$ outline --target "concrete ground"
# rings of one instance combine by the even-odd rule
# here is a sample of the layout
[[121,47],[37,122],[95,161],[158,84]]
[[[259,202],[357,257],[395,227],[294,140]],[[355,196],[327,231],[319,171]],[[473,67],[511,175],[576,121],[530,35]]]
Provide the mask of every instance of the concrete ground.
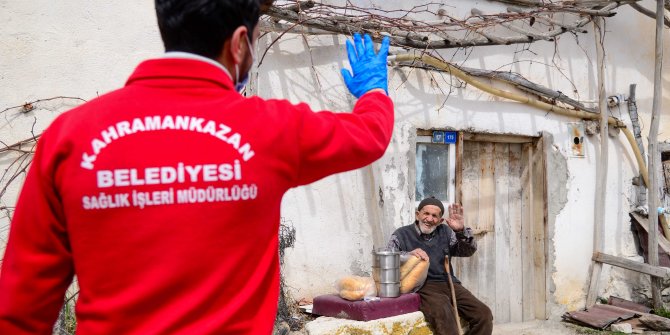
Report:
[[[384,323],[388,323],[384,327],[380,327],[373,322],[369,322],[361,327],[349,327],[356,324],[363,325],[363,323],[349,321],[341,319],[327,318],[322,318],[318,321],[311,324],[301,331],[287,332],[281,335],[330,335],[363,334],[383,335],[390,334],[432,334],[423,328],[424,324],[417,325],[415,320],[417,319],[416,315],[407,314],[403,316],[385,319]],[[605,335],[622,334],[582,327],[568,323],[555,320],[537,320],[528,322],[509,324],[500,324],[494,325],[493,335]],[[644,335],[670,335],[670,332],[645,332]],[[394,326],[391,325],[398,322],[406,323],[409,328]],[[343,329],[341,325],[349,325]]]
[[[320,317],[313,321],[307,323],[305,329],[305,333],[311,335],[334,335],[357,334],[385,335],[408,334],[432,334],[425,321],[421,312],[414,312],[393,317],[364,322],[328,317]],[[573,325],[557,321],[548,320],[544,321],[537,320],[535,321],[512,324],[506,324],[494,325],[493,335],[564,335],[585,334],[585,332],[579,332],[580,328]],[[591,331],[590,334],[598,334],[598,331]],[[289,335],[297,335],[294,331]]]
[[[550,320],[543,321],[538,320],[528,322],[508,324],[494,325],[493,334],[494,335],[563,335],[586,334],[583,332],[578,332],[578,328],[572,325],[567,324],[563,322]],[[592,334],[596,333],[595,330]]]
[[[494,325],[493,335],[578,335],[617,335],[622,333],[607,331],[603,331],[579,326],[569,323],[550,320],[543,321],[537,320],[528,322],[514,324]],[[643,335],[670,335],[670,332],[648,331],[644,331]]]

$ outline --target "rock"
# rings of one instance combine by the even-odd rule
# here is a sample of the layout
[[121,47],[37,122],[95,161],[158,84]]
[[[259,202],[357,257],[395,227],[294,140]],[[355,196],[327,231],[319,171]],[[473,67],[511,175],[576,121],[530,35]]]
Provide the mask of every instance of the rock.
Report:
[[646,326],[654,330],[661,331],[665,331],[670,330],[670,319],[650,314],[646,314],[640,318],[640,322],[641,322]]
[[288,335],[290,331],[290,329],[289,325],[285,322],[282,321],[281,323],[275,324],[272,335]]
[[402,334],[411,334],[415,335],[422,334],[432,334],[421,312],[417,311],[412,313],[386,318],[369,321],[365,322],[327,317],[322,316],[313,321],[307,323],[305,327],[309,335],[357,334],[381,335]]
[[631,334],[632,332],[632,327],[630,324],[626,323],[621,323],[617,324],[613,324],[610,326],[610,330],[614,332],[621,332],[627,334]]

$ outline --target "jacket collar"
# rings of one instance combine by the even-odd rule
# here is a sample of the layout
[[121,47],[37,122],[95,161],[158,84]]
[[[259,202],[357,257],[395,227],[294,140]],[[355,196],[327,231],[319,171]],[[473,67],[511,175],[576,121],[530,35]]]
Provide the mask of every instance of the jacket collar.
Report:
[[220,63],[212,59],[196,54],[187,52],[177,51],[169,51],[164,54],[162,58],[169,58],[186,59],[199,60],[213,65],[219,68],[227,74],[229,78],[233,79],[231,73]]
[[228,90],[234,90],[234,86],[229,74],[223,67],[217,67],[215,64],[191,57],[171,57],[169,58],[161,58],[148,60],[140,63],[126,82],[126,86],[146,80],[182,79],[200,81],[204,84],[214,84]]

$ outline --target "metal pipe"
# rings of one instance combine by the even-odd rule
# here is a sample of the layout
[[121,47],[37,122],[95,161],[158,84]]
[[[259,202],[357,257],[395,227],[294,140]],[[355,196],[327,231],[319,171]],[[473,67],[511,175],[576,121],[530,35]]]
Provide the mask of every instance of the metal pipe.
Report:
[[[642,141],[641,130],[639,122],[639,118],[638,111],[636,103],[636,84],[631,84],[629,90],[629,95],[627,103],[629,115],[630,118],[634,136],[638,148],[642,156],[644,156],[644,145]],[[647,204],[647,196],[646,187],[649,185],[645,183],[642,185],[637,185],[637,206],[643,206]]]

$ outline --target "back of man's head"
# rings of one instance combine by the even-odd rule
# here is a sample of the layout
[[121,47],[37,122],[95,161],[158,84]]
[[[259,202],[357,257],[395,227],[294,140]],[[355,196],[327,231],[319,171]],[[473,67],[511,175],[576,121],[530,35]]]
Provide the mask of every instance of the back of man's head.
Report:
[[166,51],[179,51],[188,52],[215,59],[220,55],[224,43],[232,34],[234,30],[243,25],[247,27],[250,40],[252,36],[253,30],[259,20],[261,1],[257,0],[156,0],[155,4],[159,28]]

